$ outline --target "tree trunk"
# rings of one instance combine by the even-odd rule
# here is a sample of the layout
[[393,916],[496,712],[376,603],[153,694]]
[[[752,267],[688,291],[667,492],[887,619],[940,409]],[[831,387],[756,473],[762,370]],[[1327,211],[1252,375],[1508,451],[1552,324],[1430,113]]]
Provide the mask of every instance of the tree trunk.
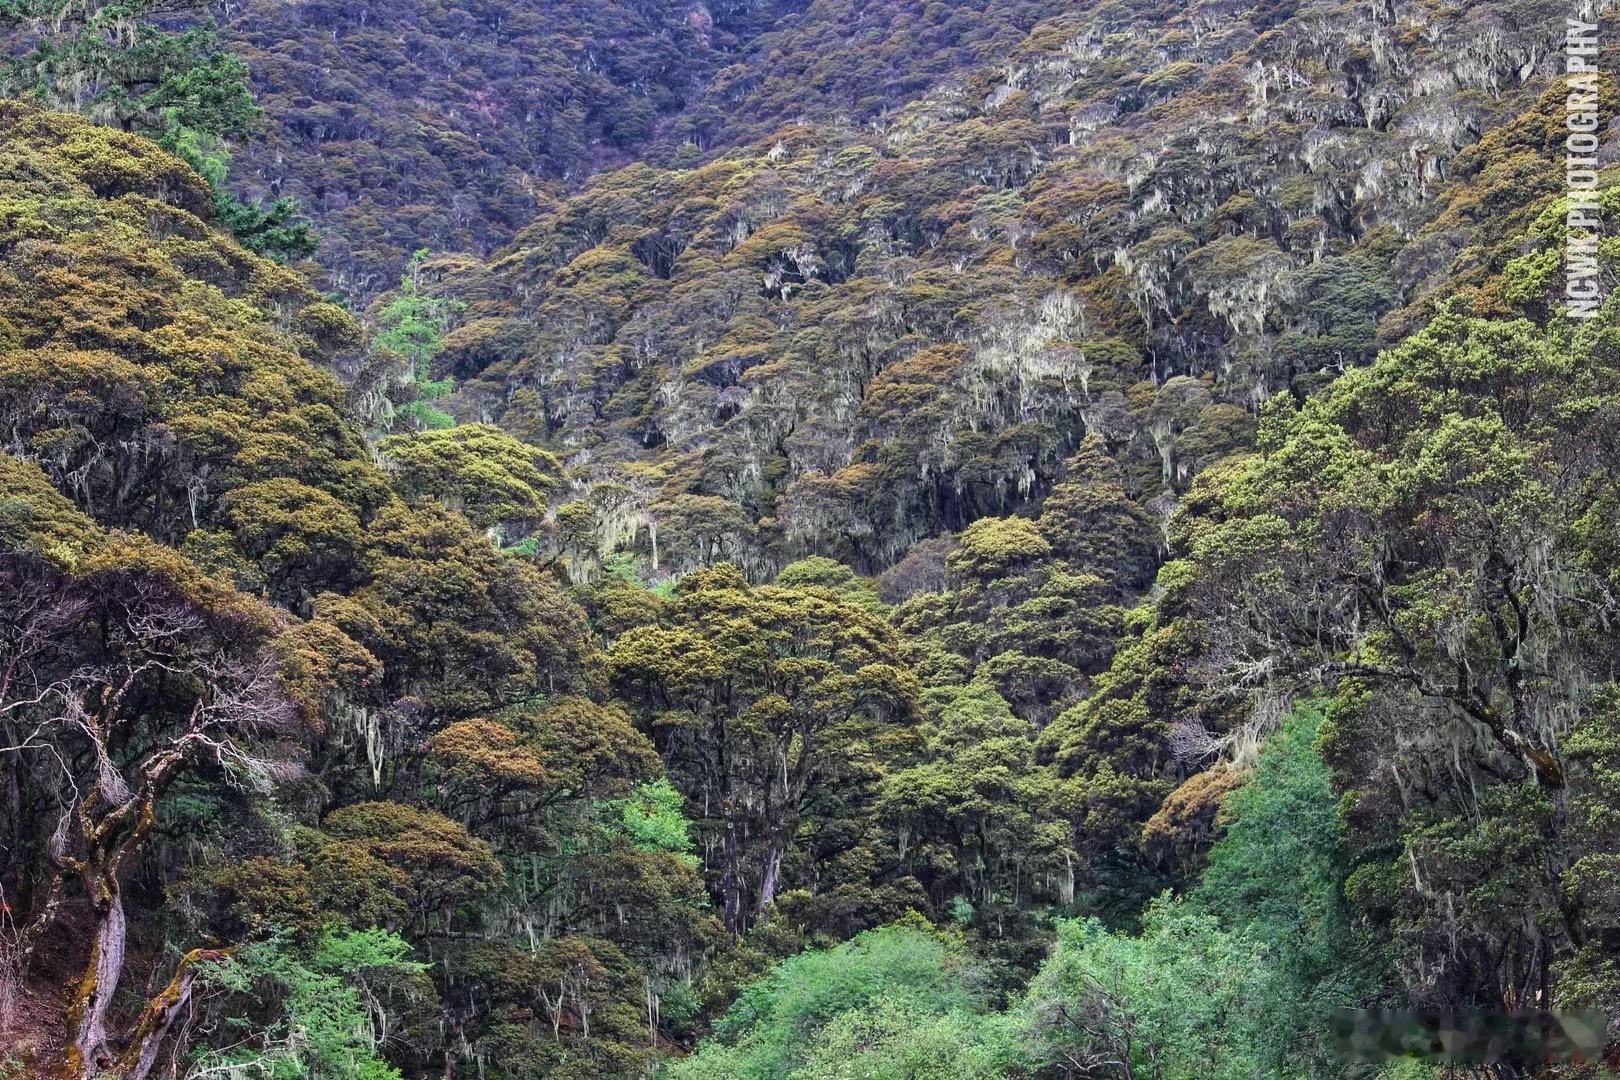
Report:
[[106,1029],[107,1014],[121,977],[126,945],[126,923],[120,887],[115,875],[86,872],[85,883],[91,897],[97,920],[94,940],[84,974],[70,1004],[67,1020],[72,1036],[67,1052],[67,1075],[75,1080],[92,1080],[115,1064]]
[[148,1002],[123,1054],[119,1060],[117,1068],[123,1080],[146,1080],[174,1020],[189,1003],[199,963],[205,961],[217,961],[228,955],[228,951],[196,949],[184,957],[167,987]]
[[740,856],[737,834],[738,824],[732,815],[732,808],[728,806],[723,809],[725,816],[725,834],[723,850],[723,868],[721,885],[723,909],[723,922],[728,932],[735,938],[741,934],[742,906],[739,860]]
[[769,842],[763,870],[761,889],[756,911],[762,917],[773,902],[778,878],[781,859],[781,845],[778,837],[772,836]]

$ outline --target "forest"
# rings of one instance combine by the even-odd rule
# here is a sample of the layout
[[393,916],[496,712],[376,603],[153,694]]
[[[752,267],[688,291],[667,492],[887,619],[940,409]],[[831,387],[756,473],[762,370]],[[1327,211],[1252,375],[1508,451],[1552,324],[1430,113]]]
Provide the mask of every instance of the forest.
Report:
[[[0,1080],[1290,1080],[1595,1079],[1620,1074],[1620,381],[1620,59],[1609,7],[1528,0],[356,0],[0,0]],[[1569,156],[1594,115],[1597,311],[1578,318],[1564,304],[1576,217]],[[1590,65],[1567,62],[1574,25],[1597,28]]]

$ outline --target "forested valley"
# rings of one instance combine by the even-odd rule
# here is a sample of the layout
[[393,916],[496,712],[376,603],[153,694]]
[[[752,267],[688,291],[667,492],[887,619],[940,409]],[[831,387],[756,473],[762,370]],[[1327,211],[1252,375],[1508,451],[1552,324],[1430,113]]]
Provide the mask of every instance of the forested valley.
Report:
[[[1572,131],[1589,132],[1601,233],[1588,276],[1607,298],[1620,260],[1620,96],[1610,8],[1503,0],[0,0],[0,1065],[0,1080],[616,1080],[1017,1080],[1607,1077],[1620,1067],[1620,299],[1581,319],[1566,307]],[[1348,1016],[1480,1018],[1518,1033],[1485,1049],[1402,1030],[1370,1043],[1346,1032]],[[1571,26],[1594,25],[1600,46],[1571,70]]]

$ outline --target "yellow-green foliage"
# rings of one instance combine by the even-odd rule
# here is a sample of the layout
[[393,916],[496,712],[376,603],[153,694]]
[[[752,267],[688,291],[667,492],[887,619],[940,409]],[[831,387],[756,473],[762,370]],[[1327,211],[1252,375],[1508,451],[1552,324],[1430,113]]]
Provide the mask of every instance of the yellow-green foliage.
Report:
[[[810,38],[862,80],[875,56],[911,56],[921,41],[976,54],[1009,18],[1018,28],[997,51],[1009,60],[965,73],[958,87],[930,90],[927,76],[876,132],[818,121],[815,103],[841,99],[840,77],[792,79],[804,122],[757,130],[754,142],[677,168],[632,164],[550,207],[487,264],[450,274],[443,289],[469,303],[469,332],[447,340],[447,367],[463,380],[461,404],[547,447],[590,449],[594,469],[635,489],[635,528],[600,528],[598,539],[676,572],[730,557],[761,577],[807,554],[831,554],[869,573],[895,563],[919,539],[987,517],[1029,513],[1062,477],[1064,460],[1087,434],[1104,440],[1130,498],[1185,494],[1195,474],[1253,441],[1255,410],[1278,392],[1307,393],[1417,325],[1402,303],[1464,287],[1482,307],[1545,305],[1553,262],[1543,254],[1540,279],[1499,277],[1521,248],[1520,231],[1553,193],[1561,162],[1548,127],[1565,90],[1530,18],[1442,85],[1408,77],[1464,53],[1475,34],[1454,10],[1423,10],[1424,34],[1401,32],[1378,11],[1337,4],[1308,12],[1173,10],[1127,1],[1084,13],[1046,5],[939,5],[892,26],[893,4],[860,5],[862,27],[891,26],[892,39],[827,40],[835,3],[818,4],[779,39],[786,55]],[[709,544],[673,544],[694,498],[727,500],[739,513]],[[783,102],[790,66],[753,77],[745,63],[719,81],[750,106]],[[844,103],[848,116],[869,116],[879,97]],[[803,55],[796,60],[823,75],[832,61]]]
[[[1481,39],[1464,11],[1428,5],[1222,6],[818,2],[788,21],[773,3],[627,6],[422,5],[406,31],[398,4],[271,6],[258,37],[302,21],[297,50],[266,57],[274,104],[297,118],[248,155],[268,185],[319,149],[332,278],[363,300],[417,241],[501,252],[420,258],[362,326],[305,275],[245,251],[206,178],[136,135],[0,101],[0,725],[0,882],[36,982],[72,957],[67,1071],[133,1074],[146,1046],[207,1069],[296,1071],[303,1017],[340,1017],[316,1058],[368,1045],[364,1075],[645,1076],[775,957],[903,917],[954,922],[1002,996],[1041,964],[1058,911],[1132,922],[1159,887],[1187,885],[1243,807],[1204,881],[1220,912],[1160,900],[1137,936],[1076,923],[1032,1003],[965,1056],[941,1055],[981,1007],[907,1018],[890,1001],[818,1028],[830,1072],[905,1053],[940,1076],[1033,1049],[1035,1073],[1130,1034],[1117,1060],[1153,1056],[1177,1008],[1230,997],[1276,949],[1300,981],[1264,983],[1278,1005],[1331,985],[1497,1007],[1614,1003],[1615,754],[1609,672],[1619,566],[1614,332],[1559,318],[1561,94],[1545,36],[1564,16],[1517,10]],[[650,158],[573,190],[542,192],[528,172],[568,170],[665,140]],[[455,74],[380,97],[355,71],[414,80],[431,57]],[[1326,693],[1327,706],[1269,739],[1293,700]],[[1266,932],[1234,928],[1262,877]],[[1173,1060],[1206,1061],[1197,1024]],[[1210,955],[1167,966],[1178,941]],[[1321,929],[1370,926],[1375,945]],[[591,26],[591,46],[546,28]],[[324,987],[343,1008],[306,1008]]]
[[0,352],[0,409],[16,442],[10,449],[39,459],[58,485],[103,522],[144,529],[171,543],[218,515],[227,492],[247,484],[272,480],[316,489],[364,512],[388,499],[386,483],[374,468],[355,429],[343,419],[344,388],[315,364],[338,362],[359,337],[351,320],[319,298],[297,273],[247,252],[212,227],[209,190],[191,169],[146,140],[67,116],[0,101],[0,206],[7,207],[0,239],[0,310],[10,347]]

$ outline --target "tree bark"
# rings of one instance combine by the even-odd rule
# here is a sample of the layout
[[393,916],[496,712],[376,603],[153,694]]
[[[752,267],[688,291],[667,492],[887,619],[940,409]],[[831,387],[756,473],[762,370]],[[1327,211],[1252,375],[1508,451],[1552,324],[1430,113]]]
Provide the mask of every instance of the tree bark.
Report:
[[97,926],[85,972],[70,1004],[67,1018],[72,1037],[67,1052],[67,1075],[75,1080],[92,1080],[115,1064],[106,1029],[107,1015],[121,975],[125,957],[126,923],[120,888],[115,876],[86,872],[85,881],[96,914]]
[[186,954],[169,983],[164,990],[148,1002],[123,1054],[119,1058],[117,1068],[123,1080],[146,1080],[173,1022],[189,1003],[199,963],[220,960],[229,955],[228,950],[212,950],[196,949]]
[[721,886],[724,924],[728,932],[735,938],[741,934],[742,903],[739,861],[740,855],[737,835],[738,825],[729,802],[723,809],[725,820],[725,833],[723,851],[723,869]]
[[[154,824],[156,801],[188,761],[195,732],[179,739],[174,746],[153,756],[141,767],[142,783],[138,793],[121,801],[101,819],[92,821],[89,815],[96,805],[94,799],[78,811],[85,816],[82,828],[87,855],[80,874],[96,917],[95,937],[84,974],[70,1004],[67,1017],[71,1037],[64,1073],[73,1080],[92,1080],[115,1066],[115,1057],[106,1028],[107,1015],[120,980],[125,960],[127,929],[119,879],[126,862],[144,842]],[[193,711],[193,722],[201,705],[200,701]]]
[[773,835],[769,843],[763,870],[761,889],[756,911],[762,917],[773,902],[778,878],[781,859],[781,845],[777,837]]

